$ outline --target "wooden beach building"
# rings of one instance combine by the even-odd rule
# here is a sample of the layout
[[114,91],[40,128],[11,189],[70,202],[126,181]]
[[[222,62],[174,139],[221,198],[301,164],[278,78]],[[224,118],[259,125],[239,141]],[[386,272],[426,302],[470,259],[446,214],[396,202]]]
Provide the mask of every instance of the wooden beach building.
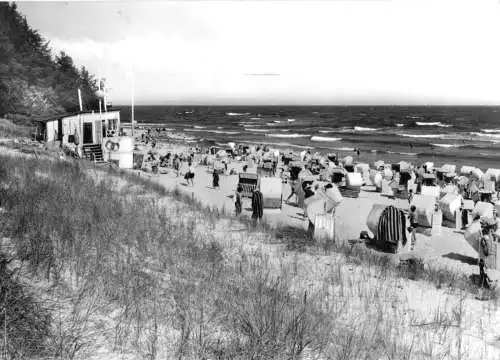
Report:
[[[55,146],[74,148],[78,155],[99,162],[114,160],[119,160],[126,157],[127,161],[121,161],[120,167],[128,167],[124,162],[128,163],[128,152],[132,153],[133,140],[121,135],[120,122],[120,110],[112,110],[103,113],[89,112],[84,112],[73,114],[68,114],[43,118],[35,119],[37,126],[36,136],[38,140],[42,140]],[[123,156],[116,156],[119,152]]]

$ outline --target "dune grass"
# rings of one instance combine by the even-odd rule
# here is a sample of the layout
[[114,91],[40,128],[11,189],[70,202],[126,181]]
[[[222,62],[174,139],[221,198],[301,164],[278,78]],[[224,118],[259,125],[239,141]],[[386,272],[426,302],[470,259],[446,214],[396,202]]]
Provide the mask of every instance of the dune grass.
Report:
[[[325,255],[333,253],[342,253],[351,263],[360,264],[378,265],[385,274],[390,271],[392,276],[396,276],[404,279],[428,281],[438,288],[446,288],[463,290],[473,294],[477,293],[477,287],[467,275],[442,265],[435,265],[425,264],[420,260],[412,261],[402,266],[392,260],[392,255],[371,249],[361,245],[350,245],[348,239],[342,238],[332,242],[318,242],[314,240],[310,233],[306,230],[280,224],[273,226],[264,220],[256,224],[249,218],[241,217],[237,220],[242,222],[250,233],[257,232],[264,232],[269,235],[269,240],[286,244],[287,250],[314,253],[320,252]],[[187,204],[194,210],[203,212],[214,221],[224,219],[232,221],[234,217],[230,212],[205,205],[190,194],[181,191],[177,188],[169,190],[160,184],[144,176],[138,176],[126,171],[113,169],[114,173],[126,178],[131,182],[139,185],[162,196],[168,195]],[[498,301],[498,292],[486,290],[489,298]]]
[[[85,359],[109,358],[113,355],[136,359],[436,359],[487,359],[497,355],[486,344],[491,319],[498,315],[495,304],[476,312],[466,293],[456,288],[453,295],[422,284],[409,296],[404,289],[413,283],[385,258],[361,248],[316,244],[305,234],[263,224],[243,232],[231,232],[229,215],[204,205],[178,191],[168,191],[144,178],[114,170],[104,171],[105,177],[89,176],[92,167],[83,162],[60,162],[41,159],[0,155],[0,205],[5,211],[0,217],[4,224],[1,235],[10,238],[16,249],[17,271],[8,278],[23,288],[37,306],[31,313],[51,314],[39,321],[41,345],[44,358]],[[7,358],[15,358],[19,348],[9,335],[28,326],[28,320],[13,322],[2,314],[0,332]],[[19,308],[0,298],[7,314],[15,314]],[[126,179],[127,192],[117,190],[116,178]],[[419,308],[417,299],[431,298],[426,307]],[[293,243],[301,244],[303,251],[290,251]],[[464,335],[465,330],[474,332],[473,337]],[[431,269],[424,277],[435,277]],[[23,358],[35,358],[31,353]]]
[[18,125],[15,124],[9,120],[0,118],[0,138],[24,137],[30,137],[33,131],[32,127],[28,126]]

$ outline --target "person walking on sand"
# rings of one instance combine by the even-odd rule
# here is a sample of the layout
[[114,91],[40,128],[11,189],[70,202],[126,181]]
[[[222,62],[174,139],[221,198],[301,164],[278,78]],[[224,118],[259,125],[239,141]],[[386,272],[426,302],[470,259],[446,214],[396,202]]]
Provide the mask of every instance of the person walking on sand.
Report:
[[214,189],[216,188],[220,189],[219,184],[219,176],[218,171],[214,169],[213,174],[213,180],[212,184]]
[[295,195],[296,199],[298,200],[297,194],[295,190],[296,182],[294,180],[290,180],[290,184],[291,192],[287,199],[286,198],[285,204],[288,204],[290,199]]
[[462,225],[461,229],[464,230],[467,228],[468,224],[468,211],[465,207],[465,205],[463,201],[462,200],[461,209],[460,207],[461,215],[461,219]]
[[253,192],[252,199],[252,218],[255,224],[262,219],[263,215],[263,196],[259,189],[258,188]]
[[242,186],[240,185],[238,185],[237,190],[235,194],[235,210],[236,216],[240,215],[242,211],[241,193],[243,190]]
[[410,205],[412,201],[414,196],[413,191],[411,188],[409,191],[408,200],[408,201]]
[[410,251],[414,251],[414,250],[416,243],[416,231],[418,226],[417,217],[416,207],[417,206],[413,205],[410,208],[409,218],[410,226],[409,231],[410,229],[411,235]]
[[191,161],[189,161],[188,166],[188,171],[189,175],[188,184],[190,180],[191,182],[191,184],[194,188],[194,183],[195,171]]
[[173,161],[174,169],[176,171],[176,175],[177,177],[179,176],[180,162],[178,155],[176,154]]
[[[485,288],[489,288],[491,280],[490,279],[485,271],[487,258],[490,256],[492,246],[491,225],[488,220],[481,223],[482,230],[482,234],[479,245],[479,259],[478,263],[480,272],[480,286]],[[492,223],[494,222],[492,219]]]

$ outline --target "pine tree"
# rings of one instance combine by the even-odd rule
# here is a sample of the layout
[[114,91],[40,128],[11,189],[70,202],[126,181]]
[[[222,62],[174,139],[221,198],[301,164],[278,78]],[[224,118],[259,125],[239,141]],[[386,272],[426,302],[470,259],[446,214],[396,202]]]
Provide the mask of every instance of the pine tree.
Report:
[[85,110],[97,109],[97,98],[95,93],[97,89],[96,80],[84,66],[79,71],[70,55],[62,52],[53,58],[51,53],[50,44],[42,37],[38,31],[31,28],[24,16],[20,14],[15,3],[0,2],[0,116],[9,113],[25,114],[26,116],[78,111],[77,89],[80,88],[85,106]]

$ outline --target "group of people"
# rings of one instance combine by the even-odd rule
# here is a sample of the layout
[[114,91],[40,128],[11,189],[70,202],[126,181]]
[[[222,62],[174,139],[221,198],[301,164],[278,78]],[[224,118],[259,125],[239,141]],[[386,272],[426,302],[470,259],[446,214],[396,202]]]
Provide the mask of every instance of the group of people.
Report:
[[[500,240],[497,232],[498,228],[497,221],[497,214],[494,207],[492,217],[481,218],[480,214],[476,214],[472,221],[473,222],[479,221],[481,228],[478,249],[478,253],[479,279],[481,287],[490,288],[491,280],[487,275],[486,270],[488,266],[487,258],[491,255],[494,242],[498,242]],[[466,207],[463,199],[467,199],[471,200],[475,203],[479,201],[488,202],[493,204],[492,197],[470,199],[470,192],[466,191],[468,189],[463,187],[460,193],[462,199],[458,214],[457,221],[461,221],[458,225],[462,230],[466,230],[469,225],[469,214],[471,210]],[[416,243],[416,232],[419,226],[417,210],[415,205],[411,205],[409,209],[409,219],[410,225],[408,229],[411,237],[410,251],[414,250]],[[408,199],[411,204],[413,195],[411,190]],[[439,210],[438,204],[435,204],[435,211]]]
[[[416,185],[415,191],[408,189],[408,199],[410,206],[408,214],[410,238],[410,250],[414,251],[417,241],[416,233],[419,227],[417,209],[412,203],[412,197],[422,189],[428,174],[437,174],[436,169],[428,169],[425,165],[409,168],[409,172]],[[489,255],[491,241],[496,235],[492,229],[496,228],[496,224],[490,224],[489,220],[483,220],[482,224],[481,242],[479,258],[480,276],[482,282],[487,283],[488,279],[485,269],[487,265],[485,259]],[[188,170],[184,176],[188,184],[194,187],[194,180],[195,174],[193,165],[194,151],[187,154],[169,154],[159,159],[162,164],[172,166],[179,177],[182,161],[188,161]],[[255,148],[258,153],[250,152],[248,148],[242,149],[247,158],[252,158],[258,166],[263,164],[266,159],[271,158],[273,173],[275,176],[280,158],[285,165],[283,169],[285,173],[288,168],[286,163],[283,159],[285,155],[281,153],[281,158],[267,148],[263,146]],[[470,177],[469,186],[460,186],[458,177],[448,177],[443,180],[443,185],[455,185],[459,194],[466,198],[477,197],[477,191],[482,183]],[[252,192],[252,218],[257,221],[263,217],[263,201],[262,194],[258,188]],[[234,195],[235,214],[239,216],[242,212],[243,190],[239,184]],[[321,166],[327,169],[338,167],[342,168],[342,162],[336,158],[331,160],[329,156],[327,160],[323,159]],[[297,194],[297,180],[289,180],[291,191],[284,203],[288,203]],[[315,190],[311,183],[303,182],[304,199],[314,195]],[[220,189],[220,172],[214,169],[212,177],[212,189]],[[463,205],[460,209],[462,227],[465,228],[468,224],[468,210]],[[312,161],[315,159],[307,149],[300,154],[300,159],[304,161]],[[223,170],[227,173],[228,161],[225,161]],[[479,197],[475,201],[487,200],[491,202],[491,197],[486,199]],[[306,166],[301,171],[308,171]],[[230,158],[233,154],[227,154]],[[247,172],[245,167],[243,172]]]

